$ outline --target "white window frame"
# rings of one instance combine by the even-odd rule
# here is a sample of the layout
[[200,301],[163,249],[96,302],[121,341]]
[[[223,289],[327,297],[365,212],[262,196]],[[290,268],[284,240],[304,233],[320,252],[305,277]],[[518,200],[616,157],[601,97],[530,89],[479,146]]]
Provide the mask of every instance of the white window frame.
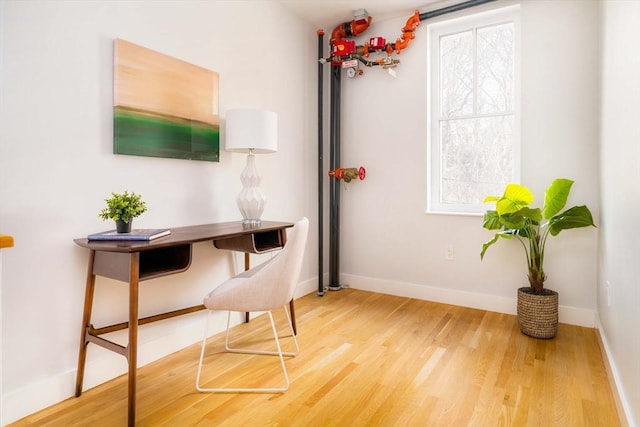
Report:
[[[440,133],[440,105],[439,80],[440,37],[474,29],[510,22],[514,23],[515,46],[514,51],[514,102],[513,169],[513,174],[511,182],[519,182],[520,178],[520,36],[519,5],[515,5],[436,22],[428,25],[427,30],[428,43],[427,60],[427,77],[428,81],[427,98],[428,134],[427,141],[427,204],[426,213],[433,214],[448,214],[481,215],[486,211],[488,206],[481,203],[475,204],[460,204],[440,203],[441,196]],[[477,117],[482,115],[469,116]]]

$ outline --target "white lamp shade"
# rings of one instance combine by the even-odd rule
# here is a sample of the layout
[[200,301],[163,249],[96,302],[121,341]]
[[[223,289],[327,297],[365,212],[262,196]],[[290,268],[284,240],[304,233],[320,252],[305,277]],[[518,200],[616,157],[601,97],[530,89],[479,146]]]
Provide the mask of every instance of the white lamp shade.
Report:
[[233,109],[226,112],[225,151],[247,153],[251,151],[256,154],[269,153],[277,152],[277,116],[275,112],[265,110],[253,109]]

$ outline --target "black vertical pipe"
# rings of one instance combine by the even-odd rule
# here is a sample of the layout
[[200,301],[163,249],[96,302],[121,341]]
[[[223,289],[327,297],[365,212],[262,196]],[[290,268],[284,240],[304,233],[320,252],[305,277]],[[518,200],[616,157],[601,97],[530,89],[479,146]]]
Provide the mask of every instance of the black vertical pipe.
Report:
[[[340,183],[338,179],[332,178],[330,181],[330,194],[329,243],[329,290],[338,290],[342,288],[339,282],[339,251],[340,243],[339,239],[340,235]],[[331,68],[330,125],[330,170],[334,170],[340,167],[340,89],[341,67],[332,65]]]
[[[323,72],[324,64],[318,60],[318,110],[317,114],[318,120],[318,212],[318,289],[317,296],[324,296],[324,285],[323,281],[324,273],[323,252],[324,254],[323,243],[323,224],[324,220],[323,213],[323,201],[324,197],[323,190],[324,171],[323,156]],[[318,35],[318,59],[323,59],[323,39],[324,31],[320,29],[317,33]]]
[[469,0],[464,2],[445,7],[435,10],[427,12],[421,13],[419,16],[420,21],[426,20],[435,17],[465,9],[475,6],[491,2],[496,0]]
[[[338,290],[342,288],[339,282],[339,268],[340,226],[339,222],[340,206],[340,184],[338,179],[330,179],[329,236],[329,290]],[[340,167],[340,89],[341,67],[331,64],[332,71],[330,85],[330,170],[334,170]],[[418,16],[421,21],[494,1],[496,0],[470,0],[436,10],[423,13]]]

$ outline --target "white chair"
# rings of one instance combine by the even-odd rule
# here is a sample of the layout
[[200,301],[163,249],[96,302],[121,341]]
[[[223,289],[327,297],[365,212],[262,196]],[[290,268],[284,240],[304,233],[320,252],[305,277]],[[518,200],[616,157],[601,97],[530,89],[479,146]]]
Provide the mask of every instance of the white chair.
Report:
[[[284,361],[284,356],[294,356],[298,354],[299,348],[287,307],[294,295],[295,288],[299,279],[309,226],[308,218],[302,218],[289,230],[284,248],[268,261],[240,274],[218,286],[204,298],[204,305],[209,310],[196,378],[196,389],[201,392],[264,393],[276,393],[286,391],[289,387],[289,379]],[[225,350],[234,353],[266,355],[278,355],[286,384],[282,387],[246,388],[205,388],[200,386],[200,380],[211,314],[215,310],[228,310]],[[241,312],[266,311],[269,317],[277,351],[230,348],[229,343],[230,315],[232,311]],[[281,346],[271,310],[284,307],[296,352],[283,352]]]

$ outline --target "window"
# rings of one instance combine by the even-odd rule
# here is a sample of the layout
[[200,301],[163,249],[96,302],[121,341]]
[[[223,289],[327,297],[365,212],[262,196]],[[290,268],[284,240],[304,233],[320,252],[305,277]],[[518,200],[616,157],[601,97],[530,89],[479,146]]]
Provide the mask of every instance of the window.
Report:
[[483,213],[487,207],[482,202],[486,195],[500,195],[507,183],[519,181],[518,49],[518,32],[517,7],[511,7],[432,24],[428,27],[429,43],[429,130],[427,211],[435,213]]

